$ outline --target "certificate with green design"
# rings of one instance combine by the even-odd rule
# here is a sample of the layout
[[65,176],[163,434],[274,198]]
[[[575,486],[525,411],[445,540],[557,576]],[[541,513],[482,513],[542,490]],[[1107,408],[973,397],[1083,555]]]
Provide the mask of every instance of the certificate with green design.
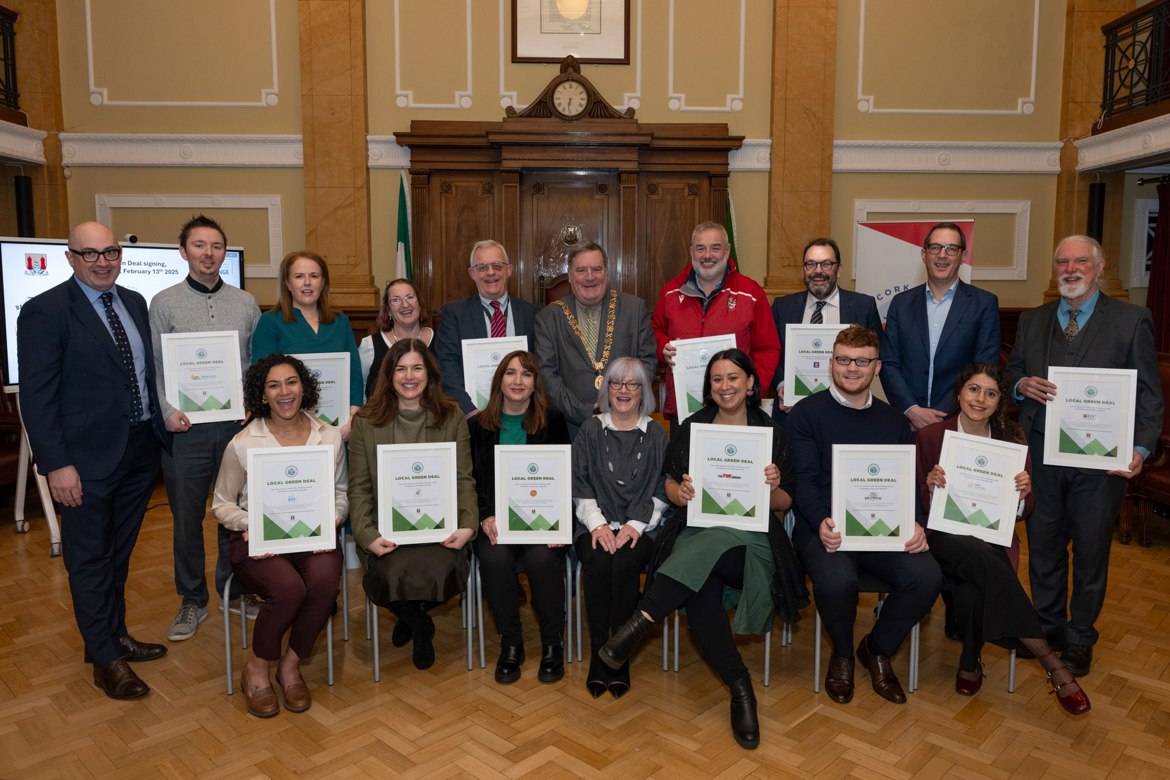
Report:
[[571,445],[497,445],[494,452],[495,484],[495,515],[499,544],[569,544],[572,540],[571,463]]
[[216,332],[170,333],[160,335],[163,362],[164,390],[167,401],[186,415],[192,424],[244,419],[239,341],[239,334],[235,331]]
[[712,356],[720,351],[737,347],[735,334],[684,339],[677,339],[670,342],[676,347],[672,372],[677,413],[680,423],[703,406],[703,383],[706,370]]
[[773,430],[771,426],[747,426],[692,423],[691,429],[689,473],[694,483],[695,497],[688,505],[687,524],[694,527],[728,527],[748,531],[767,532],[770,517],[769,504],[770,489],[765,480],[764,468],[772,461]]
[[830,364],[833,346],[837,333],[848,325],[816,325],[786,324],[784,352],[784,403],[792,407],[799,401],[827,388],[830,383]]
[[1019,509],[1020,494],[1015,485],[1015,476],[1025,470],[1027,449],[1024,445],[950,431],[945,431],[939,463],[945,474],[946,487],[933,490],[928,523],[930,529],[953,534],[971,536],[999,546],[1010,546]]
[[915,449],[913,445],[833,445],[831,516],[842,539],[840,550],[845,551],[901,551],[913,535],[915,518],[916,474]]
[[306,367],[318,382],[319,398],[317,408],[311,411],[320,421],[338,428],[348,422],[350,414],[350,354],[346,351],[332,353],[307,353],[291,355],[304,363]]
[[456,473],[455,468],[456,446],[454,442],[384,445],[377,446],[378,528],[382,537],[398,545],[440,542],[448,538],[457,527]]
[[1056,385],[1056,395],[1047,405],[1045,418],[1044,464],[1078,468],[1127,471],[1133,455],[1137,377],[1137,370],[1060,367],[1054,366],[1049,369],[1048,380]]
[[500,362],[509,352],[528,350],[528,342],[525,336],[463,339],[461,343],[465,389],[475,406],[481,411],[486,407],[490,393],[491,381]]
[[333,549],[336,543],[335,454],[331,444],[250,449],[247,454],[249,534],[249,556]]

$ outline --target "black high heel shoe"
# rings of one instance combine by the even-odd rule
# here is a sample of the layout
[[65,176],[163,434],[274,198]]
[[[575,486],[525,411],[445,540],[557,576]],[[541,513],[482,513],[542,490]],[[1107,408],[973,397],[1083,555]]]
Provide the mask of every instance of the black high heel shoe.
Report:
[[604,664],[600,663],[596,650],[593,650],[586,682],[587,690],[594,699],[600,698],[607,690],[609,679],[609,670]]

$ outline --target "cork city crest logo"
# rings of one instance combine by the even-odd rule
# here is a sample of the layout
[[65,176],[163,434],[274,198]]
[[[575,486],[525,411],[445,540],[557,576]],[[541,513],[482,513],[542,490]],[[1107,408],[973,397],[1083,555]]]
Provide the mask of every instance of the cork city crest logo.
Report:
[[490,355],[490,360],[494,363],[498,364],[502,357],[499,352],[492,352]]
[[814,349],[818,349],[822,348],[823,342],[820,338],[812,340],[812,346]]
[[975,462],[978,467],[983,468],[987,466],[988,460],[985,456],[981,455],[976,457]]
[[1098,393],[1097,387],[1089,385],[1085,389],[1085,396],[1089,398],[1094,398]]
[[285,470],[285,475],[290,478],[296,477],[299,473],[297,467],[294,465],[289,465]]
[[728,444],[725,448],[725,454],[730,457],[736,455],[737,449],[734,444]]
[[413,463],[411,467],[413,472],[417,474],[423,472],[423,464],[417,461]]
[[539,471],[539,466],[535,463],[530,463],[527,468],[529,474],[537,474]]
[[880,467],[875,463],[868,465],[867,471],[870,476],[877,476],[880,472]]
[[207,351],[203,348],[198,348],[195,353],[196,358],[202,360],[207,357]]
[[310,372],[314,379],[319,380],[321,379],[321,371],[318,369],[312,369]]
[[25,253],[25,271],[26,275],[40,276],[48,273],[46,255],[42,253]]

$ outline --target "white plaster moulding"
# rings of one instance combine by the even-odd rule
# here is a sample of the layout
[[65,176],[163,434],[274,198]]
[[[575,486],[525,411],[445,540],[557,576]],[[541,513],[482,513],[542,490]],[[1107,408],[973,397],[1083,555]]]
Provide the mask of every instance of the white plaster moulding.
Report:
[[368,164],[369,169],[404,169],[409,168],[410,160],[410,153],[408,148],[397,144],[394,136],[368,135],[367,140]]
[[[746,23],[746,0],[740,0],[739,7],[738,76],[738,87],[735,93],[726,95],[724,105],[700,106],[687,105],[687,95],[682,90],[676,90],[674,78],[675,43],[675,0],[670,0],[668,7],[668,27],[667,36],[668,52],[667,75],[667,106],[670,111],[683,112],[709,112],[714,113],[743,111],[744,105],[745,81]],[[721,11],[726,12],[731,3],[725,3]],[[686,42],[683,47],[691,46],[694,42]]]
[[43,141],[48,136],[47,132],[21,126],[0,119],[0,159],[21,161],[42,164],[46,163]]
[[1115,130],[1073,141],[1078,153],[1077,171],[1082,172],[1100,170],[1125,170],[1170,155],[1170,114],[1146,120]]
[[1060,154],[1063,144],[1056,142],[1017,142],[889,141],[835,141],[833,148],[833,173],[850,173],[888,172],[893,173],[933,173],[1058,174],[1060,170]]
[[94,134],[60,133],[63,164],[68,167],[94,166],[113,167],[262,167],[303,168],[303,143],[300,135],[214,135]]
[[[461,90],[453,90],[453,103],[415,103],[413,90],[402,87],[400,0],[394,0],[393,13],[394,39],[395,105],[401,109],[470,109],[472,105],[473,84],[472,9],[472,0],[465,0],[465,26],[464,30],[466,65],[466,87]],[[418,31],[424,37],[436,34],[435,30]],[[453,36],[444,38],[447,43],[453,42]]]
[[1015,216],[1015,226],[1012,258],[1013,262],[1010,267],[987,268],[976,265],[972,267],[972,280],[1026,280],[1030,219],[1030,201],[986,200],[896,200],[858,199],[854,202],[855,222],[862,222],[870,219],[870,214],[898,214],[913,218],[923,214],[942,213],[961,218],[983,214],[1007,214]]
[[283,257],[282,212],[281,197],[277,195],[205,195],[183,194],[96,194],[95,199],[96,221],[112,226],[111,212],[116,209],[146,209],[153,208],[207,210],[220,211],[230,209],[265,210],[267,214],[269,249],[269,260],[267,264],[247,263],[244,270],[245,278],[278,278],[279,266]]

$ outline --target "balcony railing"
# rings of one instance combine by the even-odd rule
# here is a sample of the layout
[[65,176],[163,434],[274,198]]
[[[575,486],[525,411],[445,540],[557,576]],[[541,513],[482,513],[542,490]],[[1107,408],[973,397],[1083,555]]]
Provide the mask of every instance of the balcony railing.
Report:
[[17,79],[15,49],[15,24],[18,14],[4,7],[0,7],[0,106],[15,111],[20,111]]
[[1104,81],[1102,104],[1102,119],[1108,120],[1120,113],[1144,108],[1170,99],[1170,1],[1159,0],[1144,5],[1102,27],[1105,38]]

